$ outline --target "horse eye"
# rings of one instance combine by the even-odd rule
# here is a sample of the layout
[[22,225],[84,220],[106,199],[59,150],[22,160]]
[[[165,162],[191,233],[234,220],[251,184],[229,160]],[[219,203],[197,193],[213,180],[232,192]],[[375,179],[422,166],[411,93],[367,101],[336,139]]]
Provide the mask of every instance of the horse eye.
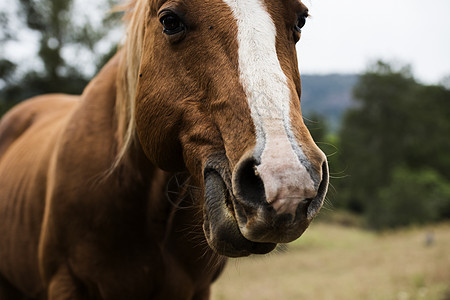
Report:
[[308,13],[307,12],[298,16],[296,24],[294,29],[298,32],[301,32],[301,30],[304,26],[306,22],[306,18],[308,17]]
[[163,32],[168,35],[173,35],[178,33],[184,31],[185,27],[184,23],[179,19],[179,17],[174,14],[165,14],[167,15],[163,15],[160,19],[160,21],[164,28]]

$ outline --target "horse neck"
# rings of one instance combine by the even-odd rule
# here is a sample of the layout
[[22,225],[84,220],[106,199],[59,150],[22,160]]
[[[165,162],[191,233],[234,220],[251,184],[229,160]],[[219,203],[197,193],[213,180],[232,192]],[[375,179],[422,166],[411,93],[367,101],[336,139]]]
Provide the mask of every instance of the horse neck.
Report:
[[[114,214],[127,219],[126,212],[141,210],[147,206],[147,199],[153,190],[157,190],[154,181],[163,187],[166,183],[162,180],[153,179],[163,175],[147,160],[139,144],[134,142],[119,164],[115,164],[117,155],[121,145],[121,141],[118,137],[118,119],[116,114],[117,82],[121,53],[118,53],[109,61],[88,85],[81,96],[79,103],[68,117],[67,128],[63,129],[62,145],[65,157],[73,157],[86,183],[85,187],[90,190],[89,194],[98,199],[96,209],[110,215]],[[79,150],[82,142],[84,151]],[[151,199],[157,199],[155,192]]]
[[[166,172],[151,164],[137,139],[133,139],[123,157],[106,178],[105,187],[109,189],[113,186],[117,188],[118,201],[123,201],[119,206],[127,206],[126,211],[134,208],[129,205],[136,205],[135,209],[146,209],[146,221],[148,234],[156,240],[168,264],[180,266],[185,269],[195,270],[192,276],[200,278],[206,274],[210,278],[222,268],[224,260],[216,255],[207,245],[202,228],[202,212],[199,201],[202,197],[198,184],[191,178],[187,172],[177,174]],[[92,111],[101,111],[105,116],[100,119],[109,117],[113,128],[111,145],[117,149],[114,153],[118,153],[122,141],[117,131],[119,118],[115,117],[116,113],[117,83],[116,78],[121,78],[120,57],[120,51],[104,68],[96,77],[84,93],[99,104],[84,104],[98,107],[87,107],[84,113],[92,113]],[[115,92],[105,93],[105,90],[112,90]],[[102,95],[97,98],[93,95]],[[114,160],[110,161],[111,166]]]

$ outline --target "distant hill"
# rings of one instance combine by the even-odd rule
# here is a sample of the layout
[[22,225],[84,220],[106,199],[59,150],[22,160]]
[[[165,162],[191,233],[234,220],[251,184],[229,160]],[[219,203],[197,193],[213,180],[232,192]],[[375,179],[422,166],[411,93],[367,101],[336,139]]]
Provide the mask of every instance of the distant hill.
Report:
[[320,75],[308,75],[306,74],[301,76],[302,82],[302,111],[305,117],[307,117],[315,113],[325,117],[331,130],[333,131],[337,130],[343,115],[347,109],[355,105],[355,102],[352,95],[353,88],[357,82],[359,76],[355,74],[349,75],[340,74]]

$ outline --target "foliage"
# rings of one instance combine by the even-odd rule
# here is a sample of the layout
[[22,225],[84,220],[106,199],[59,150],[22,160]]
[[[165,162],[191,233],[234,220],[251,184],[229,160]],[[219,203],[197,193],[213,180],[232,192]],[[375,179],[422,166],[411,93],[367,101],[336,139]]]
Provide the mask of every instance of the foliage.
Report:
[[435,171],[431,169],[426,169],[417,171],[402,167],[398,167],[393,172],[389,184],[378,191],[377,201],[368,206],[368,220],[372,227],[379,229],[386,228],[391,228],[413,224],[423,224],[433,221],[437,221],[446,217],[450,217],[450,183],[444,179]]
[[[422,201],[426,201],[428,192],[439,194],[434,198],[445,202],[445,182],[450,181],[450,157],[447,152],[450,147],[450,141],[447,137],[450,131],[450,91],[443,86],[426,86],[415,81],[408,67],[395,70],[389,65],[379,62],[361,77],[354,91],[358,106],[348,111],[344,119],[339,136],[340,150],[337,158],[345,169],[349,177],[335,183],[339,193],[339,199],[335,205],[368,215],[369,225],[376,228],[387,226],[405,225],[417,222],[421,223],[447,217],[439,213],[440,206],[429,203],[418,205],[416,198],[407,200],[414,195],[420,195]],[[409,201],[415,201],[415,207],[408,205]],[[433,183],[437,186],[433,188],[428,186]],[[399,219],[394,221],[397,215]]]
[[[0,94],[0,100],[14,102],[36,95],[45,93],[60,92],[76,94],[80,94],[92,75],[85,71],[86,67],[80,60],[80,56],[92,56],[90,63],[91,69],[95,70],[97,66],[104,63],[103,53],[99,53],[97,45],[115,24],[109,18],[98,24],[89,18],[75,14],[75,0],[16,0],[19,9],[16,16],[0,13],[0,25],[4,33],[0,37],[4,47],[18,35],[19,29],[13,29],[8,24],[10,19],[14,18],[22,22],[27,33],[34,32],[39,37],[38,56],[39,63],[34,64],[34,68],[19,72],[16,63],[0,53],[0,84],[2,80],[4,87]],[[112,4],[112,0],[102,0],[98,6],[100,8],[98,13],[106,14]]]

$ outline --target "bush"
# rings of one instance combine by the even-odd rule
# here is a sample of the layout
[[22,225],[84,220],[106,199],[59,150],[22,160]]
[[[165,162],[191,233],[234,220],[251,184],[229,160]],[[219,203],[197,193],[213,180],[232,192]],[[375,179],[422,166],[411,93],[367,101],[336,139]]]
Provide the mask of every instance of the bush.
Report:
[[431,169],[413,170],[403,167],[397,167],[393,172],[389,184],[380,189],[373,202],[369,204],[368,211],[368,222],[371,227],[377,229],[392,228],[416,224],[422,224],[448,218],[450,213],[450,182],[446,181],[439,173]]

